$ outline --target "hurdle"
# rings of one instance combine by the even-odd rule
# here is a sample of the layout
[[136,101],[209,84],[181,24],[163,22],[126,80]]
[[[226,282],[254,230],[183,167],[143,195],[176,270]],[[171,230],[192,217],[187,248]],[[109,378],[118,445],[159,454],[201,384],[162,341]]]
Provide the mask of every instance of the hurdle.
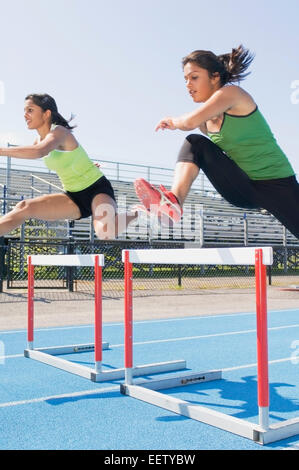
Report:
[[[117,368],[104,370],[102,362],[102,351],[110,349],[108,342],[102,342],[102,268],[104,265],[104,255],[30,255],[27,257],[28,269],[27,324],[27,349],[24,350],[24,356],[88,379],[94,382],[110,381],[123,379],[125,375],[125,368]],[[94,343],[34,348],[34,266],[94,266]],[[141,365],[134,367],[134,376],[144,376],[157,373],[174,370],[181,370],[186,368],[186,361],[182,360],[151,364]],[[94,368],[85,366],[59,357],[61,355],[88,352],[94,352]]]
[[[269,393],[268,360],[267,298],[266,265],[273,265],[273,252],[272,247],[245,247],[241,248],[162,249],[140,250],[123,250],[122,257],[125,268],[125,294],[126,298],[125,311],[125,383],[121,384],[120,389],[121,393],[187,417],[249,439],[263,445],[299,434],[299,417],[283,421],[279,423],[269,424]],[[218,380],[222,378],[222,371],[212,371],[177,375],[165,377],[157,380],[151,379],[141,383],[134,383],[132,371],[133,363],[133,334],[132,330],[133,316],[132,291],[132,271],[134,263],[140,264],[225,265],[251,265],[255,267],[257,354],[257,367],[258,423],[250,422],[215,410],[166,395],[157,391],[192,384],[199,384],[207,381]]]

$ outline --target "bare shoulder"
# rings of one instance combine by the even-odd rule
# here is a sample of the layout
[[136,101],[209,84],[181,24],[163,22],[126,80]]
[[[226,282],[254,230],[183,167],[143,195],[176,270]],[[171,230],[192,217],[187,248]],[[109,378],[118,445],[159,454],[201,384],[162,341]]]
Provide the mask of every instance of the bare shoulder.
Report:
[[234,105],[228,109],[228,114],[244,115],[248,114],[254,110],[257,106],[252,96],[245,90],[239,86],[235,85],[227,85],[222,88],[224,94],[233,98]]
[[56,138],[59,143],[58,149],[61,150],[67,151],[71,151],[73,150],[79,145],[78,142],[70,130],[61,125],[57,125],[54,129],[51,130],[49,134],[51,134]]
[[250,96],[248,92],[247,92],[241,87],[237,85],[229,84],[227,84],[220,88],[219,91],[220,91],[224,94],[226,94],[232,96],[242,96],[246,95]]
[[63,126],[59,125],[56,125],[55,127],[50,130],[49,134],[57,135],[62,136],[66,136],[70,134],[70,130],[69,130]]

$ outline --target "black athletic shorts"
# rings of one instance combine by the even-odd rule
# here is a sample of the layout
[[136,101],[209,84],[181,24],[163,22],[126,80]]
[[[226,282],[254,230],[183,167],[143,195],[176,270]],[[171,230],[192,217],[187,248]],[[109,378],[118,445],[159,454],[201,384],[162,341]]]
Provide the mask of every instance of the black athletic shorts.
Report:
[[230,203],[238,207],[247,208],[262,208],[267,210],[273,215],[292,233],[299,239],[299,185],[294,174],[288,177],[268,180],[251,180],[247,174],[215,144],[206,137],[199,134],[192,134],[187,136],[180,151],[178,158],[178,162],[190,162],[197,165],[205,174],[219,194]]
[[85,189],[81,191],[76,192],[72,192],[66,191],[65,194],[78,206],[81,213],[81,217],[77,220],[88,217],[92,215],[92,211],[91,207],[93,198],[99,194],[108,194],[115,202],[115,197],[113,188],[109,180],[104,176],[103,176],[90,186]]

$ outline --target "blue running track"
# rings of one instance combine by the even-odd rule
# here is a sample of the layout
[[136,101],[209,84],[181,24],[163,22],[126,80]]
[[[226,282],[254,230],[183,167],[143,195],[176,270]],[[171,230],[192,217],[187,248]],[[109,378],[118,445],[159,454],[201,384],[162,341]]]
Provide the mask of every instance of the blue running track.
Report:
[[[0,449],[19,450],[93,450],[152,450],[244,450],[299,449],[299,436],[263,446],[246,439],[170,412],[119,393],[121,381],[94,383],[86,379],[24,357],[23,351],[26,346],[26,330],[0,331],[1,348],[0,367]],[[223,370],[223,380],[166,391],[172,395],[254,422],[258,422],[257,396],[255,312],[238,314],[179,318],[134,322],[134,364],[138,365],[185,358],[189,370],[197,372],[218,369]],[[269,342],[270,423],[299,416],[299,310],[281,310],[268,313]],[[39,329],[35,331],[35,347],[52,346],[93,342],[93,325]],[[105,369],[123,367],[124,337],[123,323],[104,324],[103,339],[109,342],[111,348],[103,353],[103,362]],[[63,357],[93,368],[93,353],[82,353]]]

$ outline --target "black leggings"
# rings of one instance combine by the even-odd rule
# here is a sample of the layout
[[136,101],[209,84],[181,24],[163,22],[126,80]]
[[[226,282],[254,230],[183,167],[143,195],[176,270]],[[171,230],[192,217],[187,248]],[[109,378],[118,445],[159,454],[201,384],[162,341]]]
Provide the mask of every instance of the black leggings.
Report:
[[283,178],[267,180],[251,180],[246,173],[215,144],[207,138],[198,134],[191,134],[185,140],[178,156],[178,163],[183,161],[195,163],[205,174],[219,194],[231,204],[239,207],[252,209],[257,208],[262,208],[267,210],[271,213],[293,234],[299,239],[299,185],[295,176]]

